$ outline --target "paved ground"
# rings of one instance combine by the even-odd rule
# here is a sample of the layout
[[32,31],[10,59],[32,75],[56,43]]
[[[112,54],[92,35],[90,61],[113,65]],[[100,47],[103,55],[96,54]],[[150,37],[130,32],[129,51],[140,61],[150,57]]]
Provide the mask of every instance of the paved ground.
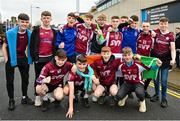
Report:
[[[126,104],[124,108],[120,108],[117,106],[111,107],[107,104],[105,105],[101,105],[95,104],[91,102],[91,107],[88,109],[84,108],[81,104],[76,104],[75,107],[75,114],[73,118],[74,119],[82,120],[83,119],[109,120],[126,120],[166,120],[180,120],[180,103],[179,98],[172,96],[168,95],[169,107],[165,109],[161,108],[160,106],[160,102],[156,103],[152,103],[147,98],[147,112],[145,113],[140,113],[138,110],[138,106],[137,99],[128,99]],[[56,109],[55,109],[52,104],[51,107],[49,111],[43,113],[39,108],[32,106],[28,106],[22,105],[20,104],[21,98],[20,77],[20,75],[16,68],[15,79],[15,94],[16,106],[16,110],[11,112],[7,110],[8,99],[6,90],[5,85],[5,80],[4,63],[0,63],[0,94],[1,92],[0,99],[0,119],[7,120],[49,120],[66,119],[65,114],[67,110],[67,102],[68,102],[67,98],[62,101],[61,107]],[[33,67],[31,65],[30,77],[29,96],[33,98],[33,84],[34,76]],[[151,88],[149,88],[149,92],[153,95],[154,90]]]
[[4,61],[4,59],[1,47],[0,48],[0,63]]
[[180,93],[180,69],[174,68],[173,71],[169,72],[169,81],[168,79],[169,84],[168,82],[169,87],[176,91]]

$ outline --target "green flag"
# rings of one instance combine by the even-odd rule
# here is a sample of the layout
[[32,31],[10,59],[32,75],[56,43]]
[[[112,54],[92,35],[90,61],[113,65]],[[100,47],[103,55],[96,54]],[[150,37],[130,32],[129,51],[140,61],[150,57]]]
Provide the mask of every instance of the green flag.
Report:
[[[155,66],[156,64],[157,58],[145,56],[141,56],[141,59],[140,59],[143,64],[147,66]],[[149,79],[147,78],[156,79],[157,78],[158,70],[159,69],[153,70],[152,69],[148,71],[146,69],[143,73],[143,79]]]

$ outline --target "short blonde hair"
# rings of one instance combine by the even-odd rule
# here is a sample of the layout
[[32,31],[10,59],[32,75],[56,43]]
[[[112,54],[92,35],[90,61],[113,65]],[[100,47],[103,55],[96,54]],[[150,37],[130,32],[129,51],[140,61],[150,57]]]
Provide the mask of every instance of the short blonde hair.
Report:
[[88,13],[83,16],[86,18],[88,18],[92,20],[93,19],[93,15],[90,13]]
[[122,49],[122,53],[126,55],[127,54],[133,53],[131,48],[129,47],[125,47]]
[[107,18],[105,14],[100,14],[98,17],[99,20],[105,20],[105,22]]

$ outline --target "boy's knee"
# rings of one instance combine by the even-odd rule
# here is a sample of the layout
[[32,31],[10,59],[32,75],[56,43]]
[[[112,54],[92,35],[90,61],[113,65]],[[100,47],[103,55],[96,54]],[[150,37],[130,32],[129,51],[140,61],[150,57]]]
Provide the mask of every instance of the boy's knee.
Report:
[[69,95],[69,88],[65,86],[63,90],[63,91],[65,95]]
[[117,86],[116,85],[112,85],[110,89],[110,93],[113,97],[114,96],[117,94],[118,90]]
[[121,89],[119,89],[116,94],[115,97],[117,100],[122,100],[124,96],[123,95],[125,94],[121,93],[123,92],[119,90]]
[[60,94],[57,93],[55,94],[54,95],[55,99],[60,101],[61,100],[63,99],[63,93],[58,93]]
[[46,86],[44,85],[37,85],[36,88],[36,93],[41,96],[44,96],[48,90]]
[[62,89],[58,89],[54,91],[54,96],[56,100],[62,100],[63,98],[63,90]]
[[94,93],[94,96],[99,97],[102,95],[102,92],[96,90]]

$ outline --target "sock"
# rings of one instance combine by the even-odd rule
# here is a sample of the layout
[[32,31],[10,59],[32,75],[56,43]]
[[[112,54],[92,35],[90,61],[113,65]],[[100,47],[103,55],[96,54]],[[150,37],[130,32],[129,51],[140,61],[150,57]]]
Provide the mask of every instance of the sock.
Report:
[[48,97],[47,93],[44,97],[43,95],[43,101],[48,101]]
[[25,96],[21,97],[24,99],[27,97]]
[[86,94],[85,93],[84,98],[88,98],[89,96],[90,95]]

